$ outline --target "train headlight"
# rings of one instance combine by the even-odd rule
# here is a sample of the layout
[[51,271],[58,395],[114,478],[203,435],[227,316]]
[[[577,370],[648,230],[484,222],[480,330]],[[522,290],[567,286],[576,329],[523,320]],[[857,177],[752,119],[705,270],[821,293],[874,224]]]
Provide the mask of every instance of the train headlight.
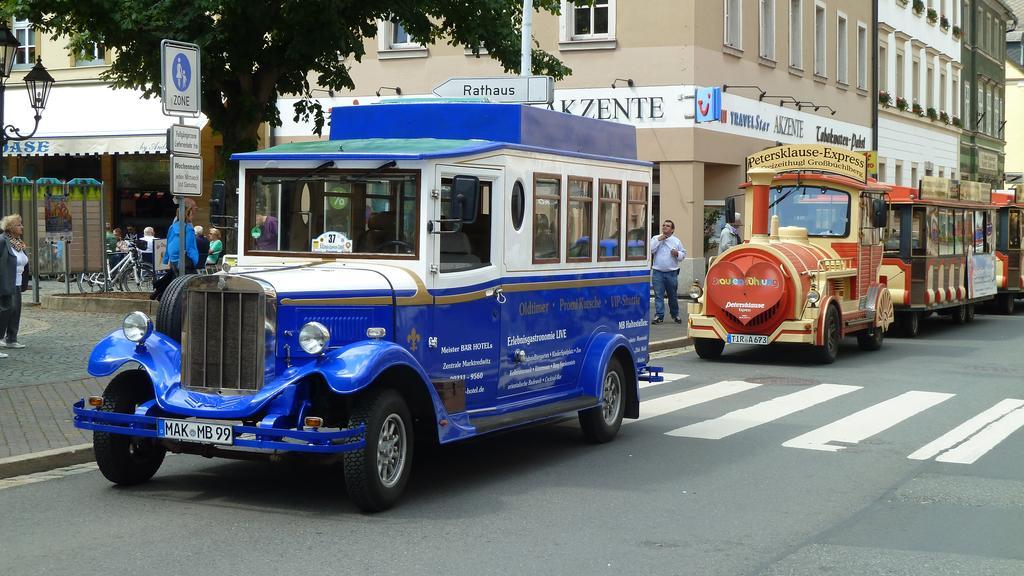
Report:
[[703,290],[701,286],[696,282],[690,287],[689,295],[692,300],[698,300],[703,294]]
[[330,341],[330,335],[329,331],[325,326],[318,322],[309,322],[301,327],[299,334],[299,343],[301,348],[306,352],[313,355],[320,354],[327,346]]
[[122,324],[122,329],[125,336],[128,340],[139,345],[143,344],[147,338],[151,335],[154,329],[154,324],[150,317],[141,311],[134,311],[125,317]]
[[812,308],[816,306],[820,300],[821,296],[817,289],[816,285],[812,284],[809,291],[807,295],[807,300],[809,304]]

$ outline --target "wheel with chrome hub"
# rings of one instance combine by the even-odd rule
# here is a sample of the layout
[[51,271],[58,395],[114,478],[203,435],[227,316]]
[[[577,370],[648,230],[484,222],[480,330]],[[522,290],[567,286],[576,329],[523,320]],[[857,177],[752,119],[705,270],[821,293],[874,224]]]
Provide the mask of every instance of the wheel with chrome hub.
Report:
[[579,412],[578,416],[584,436],[590,441],[596,443],[604,443],[613,439],[621,426],[625,405],[626,381],[622,367],[617,359],[611,358],[607,365],[602,382],[601,395],[601,401],[599,405]]
[[362,449],[347,453],[344,458],[345,481],[350,498],[363,512],[375,512],[385,510],[394,505],[402,494],[410,476],[414,441],[412,421],[409,410],[402,396],[396,390],[386,389],[378,393],[365,396],[357,401],[349,422],[350,426],[365,425],[365,445]]

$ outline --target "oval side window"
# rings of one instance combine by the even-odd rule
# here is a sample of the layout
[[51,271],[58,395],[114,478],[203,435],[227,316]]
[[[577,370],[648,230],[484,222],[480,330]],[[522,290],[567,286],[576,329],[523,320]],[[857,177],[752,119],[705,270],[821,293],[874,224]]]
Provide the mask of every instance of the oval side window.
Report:
[[523,185],[521,181],[517,180],[514,184],[511,197],[511,214],[513,226],[516,231],[521,230],[525,214],[525,194]]

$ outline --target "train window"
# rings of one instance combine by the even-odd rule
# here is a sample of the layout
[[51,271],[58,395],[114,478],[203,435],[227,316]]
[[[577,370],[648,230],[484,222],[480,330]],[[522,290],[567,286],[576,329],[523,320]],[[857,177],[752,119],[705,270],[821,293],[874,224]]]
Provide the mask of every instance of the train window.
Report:
[[1021,248],[1022,232],[1022,224],[1024,224],[1024,220],[1022,217],[1021,210],[1017,209],[1011,209],[1009,212],[1009,226],[1008,243],[1010,249],[1017,249]]
[[801,186],[781,186],[772,189],[770,198],[771,214],[779,216],[780,226],[796,226],[806,228],[809,236],[826,237],[843,237],[849,235],[850,211],[850,194],[841,191],[814,186],[799,185]]
[[620,246],[622,233],[621,218],[622,190],[620,182],[601,180],[599,184],[599,206],[598,223],[599,231],[598,260],[619,260],[621,256]]
[[533,252],[533,262],[538,263],[556,262],[560,261],[560,242],[559,238],[561,194],[561,177],[557,175],[536,174],[534,178]]
[[646,259],[648,255],[649,225],[647,219],[648,212],[647,199],[647,184],[643,183],[629,182],[627,186],[627,200],[626,223],[627,234],[626,241],[626,260]]
[[928,244],[929,231],[926,228],[928,220],[924,207],[915,207],[912,212],[911,245],[912,255],[924,255]]
[[525,213],[525,197],[524,188],[522,182],[517,180],[513,186],[511,198],[511,214],[513,227],[517,231],[521,230]]
[[891,253],[895,254],[899,252],[901,243],[901,235],[902,225],[901,220],[904,209],[898,208],[890,209],[888,235],[885,241],[884,248],[886,253]]
[[[492,181],[480,180],[479,185],[479,199],[476,217],[472,223],[464,223],[456,230],[447,230],[439,236],[439,255],[440,273],[457,272],[486,266],[491,263],[491,211],[490,207],[492,188]],[[441,210],[443,219],[450,218],[454,213],[451,197],[452,178],[443,178],[441,184]]]
[[588,179],[568,177],[567,231],[567,260],[574,261],[593,261],[592,227],[593,217],[593,181]]

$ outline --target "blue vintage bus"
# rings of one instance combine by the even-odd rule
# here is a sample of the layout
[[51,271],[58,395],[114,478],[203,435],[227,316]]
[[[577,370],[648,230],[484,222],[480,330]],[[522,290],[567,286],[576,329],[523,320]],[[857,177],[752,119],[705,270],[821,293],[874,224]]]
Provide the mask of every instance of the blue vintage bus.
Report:
[[167,290],[155,320],[138,311],[95,347],[88,364],[90,373],[99,377],[119,371],[102,395],[75,404],[75,426],[93,430],[97,464],[108,479],[119,484],[143,483],[157,471],[166,451],[246,458],[255,454],[316,453],[343,461],[347,491],[358,508],[373,512],[393,506],[408,481],[414,449],[427,443],[448,443],[577,412],[585,437],[599,443],[615,437],[624,418],[638,417],[638,380],[660,378],[648,364],[649,308],[649,251],[646,246],[651,208],[651,164],[637,159],[634,128],[520,105],[479,102],[413,102],[334,108],[329,140],[287,144],[234,156],[240,161],[239,238],[236,261],[226,272],[177,278]]

